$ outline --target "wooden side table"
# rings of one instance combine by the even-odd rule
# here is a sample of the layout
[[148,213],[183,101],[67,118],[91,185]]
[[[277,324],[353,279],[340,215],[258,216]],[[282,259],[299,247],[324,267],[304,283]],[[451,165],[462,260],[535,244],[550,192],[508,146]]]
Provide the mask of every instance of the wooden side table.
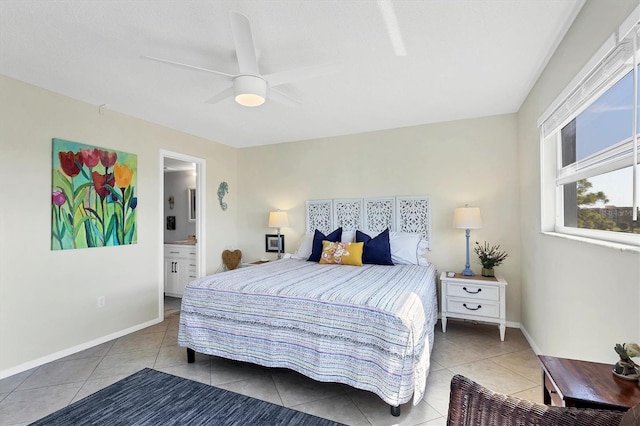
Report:
[[243,263],[239,266],[243,267],[247,267],[250,266],[259,265],[270,262],[270,260],[256,260],[254,261]]
[[604,409],[625,411],[635,405],[640,403],[640,387],[637,381],[631,381],[619,378],[612,374],[613,365],[538,355],[543,371],[543,402],[548,405],[571,407]]
[[441,314],[442,332],[446,333],[447,318],[449,317],[480,321],[498,323],[501,341],[504,341],[506,325],[506,289],[507,283],[503,278],[475,276],[470,277],[455,273],[453,277],[448,277],[447,272],[443,272],[440,277],[442,286],[441,291]]

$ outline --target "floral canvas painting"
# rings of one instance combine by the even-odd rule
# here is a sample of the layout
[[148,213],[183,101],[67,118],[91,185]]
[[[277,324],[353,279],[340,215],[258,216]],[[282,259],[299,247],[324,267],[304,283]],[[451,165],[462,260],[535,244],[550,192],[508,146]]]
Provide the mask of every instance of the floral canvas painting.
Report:
[[53,174],[51,211],[52,215],[51,246],[53,250],[60,250],[132,244],[137,243],[137,223],[136,218],[137,196],[137,155],[53,138],[53,153],[52,164]]

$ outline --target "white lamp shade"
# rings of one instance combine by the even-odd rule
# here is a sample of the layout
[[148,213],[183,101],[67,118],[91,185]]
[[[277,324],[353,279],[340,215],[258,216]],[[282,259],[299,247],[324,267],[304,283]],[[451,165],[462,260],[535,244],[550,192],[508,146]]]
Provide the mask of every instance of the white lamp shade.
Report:
[[477,229],[482,227],[482,221],[481,216],[480,209],[476,207],[466,207],[462,208],[456,208],[454,212],[453,225],[454,228],[467,229]]
[[272,211],[269,215],[269,221],[268,226],[274,228],[289,227],[287,212],[283,211]]

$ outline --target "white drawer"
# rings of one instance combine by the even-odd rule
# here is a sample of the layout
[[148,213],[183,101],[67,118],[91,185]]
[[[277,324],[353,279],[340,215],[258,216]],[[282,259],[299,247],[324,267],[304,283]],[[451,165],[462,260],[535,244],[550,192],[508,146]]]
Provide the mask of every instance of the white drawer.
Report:
[[499,301],[500,298],[499,287],[490,285],[475,284],[473,283],[466,284],[456,283],[449,283],[447,287],[447,297],[460,297],[469,300],[477,299]]
[[164,257],[181,258],[195,258],[196,252],[196,247],[189,245],[164,245]]
[[457,313],[469,315],[480,316],[490,318],[500,318],[500,310],[499,303],[480,300],[447,299],[446,303],[447,303],[446,311],[449,313]]

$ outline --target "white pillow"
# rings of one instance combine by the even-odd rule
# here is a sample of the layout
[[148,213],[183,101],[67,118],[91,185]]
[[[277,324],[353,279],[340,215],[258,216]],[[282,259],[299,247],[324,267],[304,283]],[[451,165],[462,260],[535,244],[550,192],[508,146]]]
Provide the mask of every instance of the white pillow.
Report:
[[[368,235],[369,237],[374,238],[383,232],[384,231],[370,231],[365,229],[361,229],[360,232],[362,232]],[[391,232],[390,233],[391,235]]]
[[419,243],[418,244],[417,250],[416,254],[418,258],[418,264],[421,266],[429,266],[429,262],[426,257],[426,256],[428,249],[428,241],[422,238],[421,238]]
[[341,241],[343,243],[348,243],[355,242],[355,236],[356,232],[354,231],[344,231],[342,232]]
[[292,257],[307,260],[312,252],[314,234],[305,234],[302,238],[299,246],[297,251]]
[[410,264],[415,265],[428,266],[429,264],[425,256],[427,249],[428,242],[421,238],[420,234],[397,232],[390,232],[390,247],[393,264]]

